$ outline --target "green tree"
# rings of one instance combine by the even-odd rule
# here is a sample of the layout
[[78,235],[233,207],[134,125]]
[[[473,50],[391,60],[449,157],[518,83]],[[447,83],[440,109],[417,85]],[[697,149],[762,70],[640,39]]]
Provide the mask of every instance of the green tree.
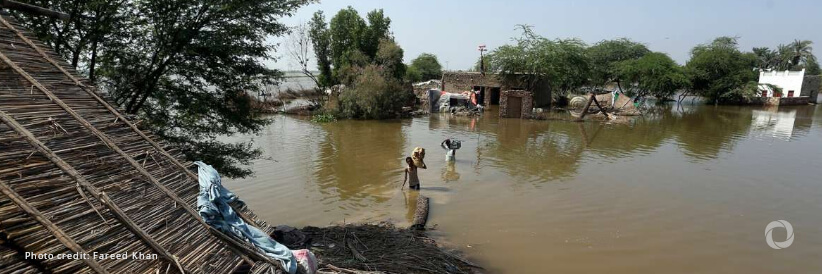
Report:
[[738,49],[736,39],[731,37],[719,37],[709,44],[698,45],[691,50],[691,57],[685,67],[693,92],[707,98],[713,103],[732,102],[732,98],[725,94],[757,79],[757,73],[753,70],[757,65],[757,56],[753,53],[743,53]]
[[806,70],[806,75],[818,75],[822,74],[822,70],[820,70],[820,66],[815,57],[814,59],[812,59],[808,60],[804,66]]
[[667,99],[672,97],[677,90],[687,87],[689,83],[686,75],[681,67],[673,60],[664,53],[653,52],[646,54],[638,59],[622,61],[617,65],[615,76],[627,82],[625,86],[628,86],[628,92],[641,96],[651,95],[660,99]]
[[435,55],[428,53],[422,53],[416,58],[412,61],[409,67],[415,68],[421,75],[421,80],[439,79],[442,78],[442,67]]
[[85,0],[52,1],[44,0],[28,0],[23,2],[67,13],[71,16],[69,20],[63,20],[20,12],[13,12],[14,17],[43,42],[64,58],[74,68],[87,73],[90,80],[95,81],[97,77],[96,71],[101,50],[121,46],[117,40],[121,30],[125,27],[127,16],[133,9],[133,3],[126,1]]
[[404,79],[408,81],[413,83],[415,82],[419,82],[423,80],[422,74],[416,67],[412,66],[408,66],[406,70],[406,73]]
[[374,63],[382,68],[385,74],[384,77],[399,81],[403,79],[406,72],[406,66],[403,62],[403,57],[404,53],[403,49],[392,40],[384,38],[378,43],[379,47],[375,57]]
[[812,42],[808,40],[799,40],[797,39],[793,42],[788,44],[787,49],[784,53],[786,58],[790,63],[792,67],[798,67],[811,61],[815,61],[815,57],[812,52]]
[[503,77],[520,79],[521,85],[527,89],[532,89],[542,81],[546,81],[550,87],[553,95],[558,97],[567,95],[570,91],[578,88],[585,84],[588,80],[590,62],[585,50],[586,46],[580,39],[561,39],[551,40],[537,35],[527,26],[519,26],[523,31],[523,35],[515,40],[517,44],[500,46],[490,54],[490,62],[492,67],[497,67]]
[[390,32],[390,18],[386,17],[382,10],[373,10],[366,15],[367,22],[350,6],[339,11],[326,27],[322,13],[315,13],[310,26],[312,39],[317,40],[327,33],[327,46],[315,51],[318,60],[328,60],[329,66],[324,66],[318,63],[321,72],[329,67],[331,83],[345,84],[346,88],[340,96],[340,112],[345,116],[354,118],[379,119],[393,117],[399,114],[402,108],[413,94],[403,86],[403,78],[416,73],[413,69],[409,72],[403,61],[403,50],[394,40]]
[[385,77],[392,74],[383,67],[374,64],[370,64],[363,68],[359,69],[358,75],[349,89],[342,93],[340,100],[343,115],[354,118],[375,119],[392,118],[397,116],[403,107],[414,95],[403,88],[399,80],[392,77]]
[[30,3],[69,13],[73,18],[65,23],[20,15],[20,21],[67,59],[72,65],[82,69],[128,113],[137,115],[156,135],[180,148],[189,160],[202,160],[214,166],[225,176],[238,177],[250,175],[251,171],[238,166],[260,156],[260,151],[252,148],[252,143],[227,143],[217,140],[218,136],[257,132],[270,121],[261,117],[257,109],[251,107],[250,93],[256,93],[263,85],[276,83],[283,73],[266,67],[262,62],[273,58],[268,54],[274,50],[274,45],[266,43],[266,37],[283,35],[289,29],[278,21],[280,17],[292,15],[306,0],[268,1],[248,1],[166,0],[124,1],[78,0],[74,1],[30,1]]
[[622,62],[630,60],[636,60],[651,52],[646,46],[640,43],[635,42],[625,38],[612,40],[605,40],[601,41],[587,49],[587,54],[591,61],[591,73],[590,71],[591,84],[595,86],[602,86],[609,83],[615,82],[621,85],[618,70],[618,65]]
[[329,87],[337,84],[334,80],[332,73],[331,62],[331,36],[324,15],[322,11],[317,11],[313,16],[309,23],[309,38],[312,43],[313,49],[320,75],[317,77],[320,89],[321,88]]

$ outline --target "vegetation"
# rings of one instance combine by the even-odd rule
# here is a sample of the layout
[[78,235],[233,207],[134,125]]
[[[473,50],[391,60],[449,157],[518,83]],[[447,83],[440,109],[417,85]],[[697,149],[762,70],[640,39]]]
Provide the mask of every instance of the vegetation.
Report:
[[732,37],[719,37],[709,44],[698,45],[691,50],[691,58],[685,66],[691,85],[692,91],[701,96],[705,97],[716,104],[727,102],[735,102],[742,99],[733,94],[741,94],[733,91],[753,81],[757,81],[757,74],[755,70],[757,59],[755,53],[744,53],[739,50],[737,44],[737,39]]
[[317,114],[313,115],[311,121],[317,123],[324,123],[333,122],[337,121],[337,117],[333,114],[329,113],[319,113],[321,114]]
[[757,58],[757,63],[756,67],[762,70],[770,69],[777,70],[797,70],[806,69],[806,73],[812,75],[820,75],[820,68],[816,58],[812,52],[812,42],[807,40],[796,40],[786,45],[784,44],[779,45],[777,49],[773,50],[766,47],[756,47],[752,49]]
[[225,176],[240,177],[250,175],[251,171],[238,166],[258,157],[261,153],[249,143],[223,143],[216,136],[257,132],[270,121],[261,117],[258,109],[251,107],[252,101],[250,94],[256,94],[263,84],[274,84],[281,76],[281,72],[266,67],[262,61],[273,59],[269,54],[275,47],[265,41],[267,37],[283,35],[288,29],[277,19],[290,15],[307,1],[302,0],[262,1],[151,0],[139,1],[105,1],[96,0],[38,1],[24,1],[73,15],[68,22],[19,14],[14,16],[40,39],[52,47],[79,70],[85,72],[128,113],[138,115],[157,135],[181,148],[189,160],[202,160],[214,166]]
[[410,66],[408,66],[408,70],[406,78],[412,82],[416,82],[434,79],[442,79],[442,67],[435,55],[428,53],[422,53],[416,58],[411,62]]
[[643,96],[651,95],[660,99],[669,99],[679,90],[688,86],[689,83],[683,69],[664,53],[651,52],[646,54],[639,59],[627,60],[619,62],[615,68],[615,77],[629,83],[627,89],[623,89],[630,96],[636,95]]
[[585,52],[586,45],[580,39],[559,39],[551,40],[540,36],[534,33],[529,26],[520,25],[523,35],[515,39],[516,45],[504,45],[496,49],[488,56],[492,67],[497,67],[502,77],[515,77],[522,80],[521,86],[527,89],[532,89],[542,81],[546,81],[555,96],[565,96],[571,91],[577,89],[587,83],[588,79],[587,74],[590,68],[590,60]]
[[591,72],[590,70],[591,85],[597,88],[613,82],[621,85],[620,63],[627,61],[636,60],[652,52],[644,45],[624,38],[613,40],[604,40],[587,49],[587,53],[591,61]]
[[406,66],[403,62],[403,50],[395,42],[389,31],[391,19],[383,15],[383,10],[373,10],[366,15],[367,21],[359,16],[356,10],[350,7],[340,10],[326,25],[323,12],[316,12],[311,22],[309,33],[314,45],[321,81],[329,85],[344,84],[345,88],[340,95],[340,114],[346,117],[372,119],[392,118],[399,114],[403,106],[412,98],[413,94],[403,86],[403,79],[407,76]]

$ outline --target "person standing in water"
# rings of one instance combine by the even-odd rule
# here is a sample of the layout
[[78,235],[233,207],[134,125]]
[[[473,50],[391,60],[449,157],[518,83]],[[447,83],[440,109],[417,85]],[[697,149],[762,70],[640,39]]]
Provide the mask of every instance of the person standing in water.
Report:
[[410,189],[416,190],[420,190],[420,184],[417,171],[417,167],[411,157],[406,157],[405,160],[408,166],[406,167],[403,185],[408,181]]
[[445,139],[441,144],[442,148],[446,150],[447,150],[446,157],[446,161],[455,161],[455,154],[460,145],[459,144],[456,140],[452,141],[451,139]]

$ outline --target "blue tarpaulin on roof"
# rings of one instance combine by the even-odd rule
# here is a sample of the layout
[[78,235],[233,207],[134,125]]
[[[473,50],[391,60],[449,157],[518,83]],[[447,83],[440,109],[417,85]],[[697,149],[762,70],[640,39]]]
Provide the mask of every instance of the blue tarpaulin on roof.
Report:
[[222,186],[219,174],[213,167],[200,161],[197,161],[199,182],[199,194],[197,200],[198,211],[200,215],[206,223],[223,232],[249,242],[261,250],[268,256],[282,263],[283,268],[287,270],[290,274],[295,274],[297,270],[297,262],[290,249],[274,240],[259,229],[244,222],[230,206],[229,203],[233,201],[238,200],[237,196]]

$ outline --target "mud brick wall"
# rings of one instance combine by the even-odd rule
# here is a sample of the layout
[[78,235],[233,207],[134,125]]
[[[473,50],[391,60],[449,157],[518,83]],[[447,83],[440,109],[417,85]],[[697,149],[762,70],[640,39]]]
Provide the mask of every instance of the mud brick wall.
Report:
[[498,75],[491,73],[487,73],[483,76],[478,72],[444,72],[442,80],[443,82],[443,90],[448,92],[457,93],[464,91],[468,91],[472,90],[474,86],[501,87]]
[[529,91],[521,90],[506,90],[501,92],[500,96],[500,100],[499,113],[500,117],[509,117],[508,112],[508,97],[521,97],[522,101],[521,118],[527,118],[531,117],[532,113],[533,105],[533,93]]

